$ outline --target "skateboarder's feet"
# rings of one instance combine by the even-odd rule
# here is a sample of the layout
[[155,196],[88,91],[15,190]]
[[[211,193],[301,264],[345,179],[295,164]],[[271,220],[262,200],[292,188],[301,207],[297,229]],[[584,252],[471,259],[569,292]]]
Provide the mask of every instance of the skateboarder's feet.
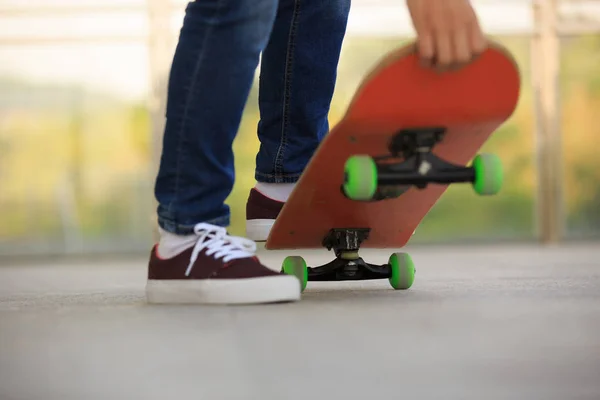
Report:
[[276,200],[265,195],[254,187],[250,192],[246,207],[246,236],[250,239],[256,241],[266,241],[270,231],[279,213],[283,207],[284,202]]
[[256,246],[253,241],[244,238],[227,235],[226,229],[208,224],[202,223],[195,226],[194,235],[173,238],[173,234],[165,233],[166,246],[157,245],[152,249],[149,264],[146,294],[149,303],[210,304],[250,304],[295,301],[300,299],[300,284],[296,277],[275,272],[262,265],[255,255]]

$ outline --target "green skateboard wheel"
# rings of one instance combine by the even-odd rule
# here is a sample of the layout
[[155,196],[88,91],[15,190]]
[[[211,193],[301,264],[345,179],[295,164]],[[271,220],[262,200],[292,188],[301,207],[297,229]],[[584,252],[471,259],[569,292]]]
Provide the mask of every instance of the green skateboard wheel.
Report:
[[304,291],[307,285],[308,279],[308,270],[307,265],[305,261],[302,257],[296,256],[289,256],[284,259],[282,266],[282,272],[288,275],[292,275],[297,277],[300,283],[301,287],[301,291]]
[[475,178],[473,185],[475,192],[480,195],[494,195],[499,192],[503,183],[503,172],[500,158],[493,154],[480,154],[475,157],[473,161],[473,166],[475,174]]
[[390,257],[388,262],[391,268],[391,277],[388,279],[392,287],[397,290],[405,290],[410,288],[414,281],[416,271],[414,265],[412,258],[406,253],[393,253]]
[[346,162],[344,170],[345,174],[345,180],[343,186],[343,190],[346,196],[352,200],[367,201],[372,199],[377,189],[377,184],[378,178],[376,162],[370,157],[361,155],[359,156],[351,156]]

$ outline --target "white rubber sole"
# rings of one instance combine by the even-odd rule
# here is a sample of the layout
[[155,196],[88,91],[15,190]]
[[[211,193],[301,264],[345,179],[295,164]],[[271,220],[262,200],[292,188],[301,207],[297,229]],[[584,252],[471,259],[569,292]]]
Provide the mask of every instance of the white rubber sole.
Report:
[[275,220],[271,219],[256,219],[252,220],[246,220],[246,237],[254,241],[266,241],[272,228],[274,224]]
[[216,279],[194,280],[148,280],[146,287],[146,294],[147,302],[153,304],[221,304],[225,305],[254,304],[288,302],[300,300],[301,294],[300,282],[295,276],[287,275],[241,279]]

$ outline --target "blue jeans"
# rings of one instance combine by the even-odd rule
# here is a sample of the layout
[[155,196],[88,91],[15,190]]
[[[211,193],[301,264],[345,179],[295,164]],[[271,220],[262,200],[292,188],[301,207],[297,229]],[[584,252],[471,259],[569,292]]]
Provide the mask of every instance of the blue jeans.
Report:
[[259,88],[260,120],[257,131],[261,146],[256,158],[255,179],[260,182],[291,183],[297,180],[329,128],[327,118],[334,89],[338,62],[350,7],[350,0],[198,0],[188,4],[170,74],[162,155],[155,187],[155,195],[158,201],[158,222],[163,229],[178,234],[189,234],[196,223],[205,222],[228,227],[230,211],[225,202],[233,187],[235,174],[232,146],[262,52]]

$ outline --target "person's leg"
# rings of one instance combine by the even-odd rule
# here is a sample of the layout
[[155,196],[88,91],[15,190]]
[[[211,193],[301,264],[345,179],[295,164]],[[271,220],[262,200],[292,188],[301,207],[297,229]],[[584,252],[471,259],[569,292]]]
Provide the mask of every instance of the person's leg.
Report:
[[147,294],[149,302],[250,303],[299,299],[299,286],[296,278],[274,273],[263,266],[254,255],[255,245],[250,241],[229,236],[223,227],[229,224],[229,209],[224,203],[233,186],[234,170],[232,143],[237,132],[261,52],[266,45],[272,28],[277,8],[277,0],[199,0],[188,4],[170,75],[163,149],[155,190],[158,205],[158,220],[161,231],[161,240],[151,253]]
[[229,222],[229,209],[224,203],[233,186],[234,174],[232,144],[238,129],[261,52],[267,43],[276,12],[277,0],[202,0],[189,3],[173,61],[169,83],[163,148],[155,190],[158,206],[159,225],[164,230],[179,234],[190,234],[197,222],[207,222],[226,227]]
[[254,240],[265,240],[278,212],[329,128],[328,115],[336,81],[338,63],[350,8],[350,0],[281,0],[270,39],[262,57],[259,92],[260,121],[258,127],[258,134],[261,144],[256,160],[256,172],[257,188],[251,192],[247,205],[247,235]]

